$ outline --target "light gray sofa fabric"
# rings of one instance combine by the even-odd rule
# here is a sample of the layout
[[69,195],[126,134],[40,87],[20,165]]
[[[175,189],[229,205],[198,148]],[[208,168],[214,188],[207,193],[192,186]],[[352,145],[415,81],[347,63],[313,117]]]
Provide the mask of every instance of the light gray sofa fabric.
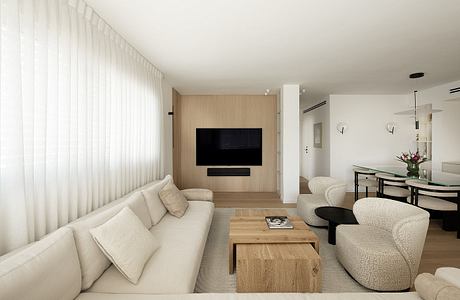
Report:
[[181,190],[181,191],[186,198],[191,201],[213,201],[213,193],[211,190],[205,189],[192,188],[190,189],[185,189]]
[[88,289],[101,275],[111,264],[111,263],[94,241],[89,230],[103,224],[119,212],[124,206],[129,206],[133,211],[143,222],[148,229],[152,224],[148,214],[148,209],[143,197],[140,193],[141,189],[157,184],[157,182],[152,182],[138,189],[109,204],[102,207],[83,217],[76,220],[68,225],[74,232],[75,241],[81,266],[82,278],[82,290]]
[[81,288],[81,275],[79,262],[77,252],[74,241],[72,230],[68,228],[62,228],[46,236],[41,240],[31,244],[23,250],[7,258],[0,263],[0,299],[5,300],[30,300],[34,299],[53,300],[71,300],[79,295]]
[[135,285],[126,280],[114,266],[110,266],[88,291],[102,293],[155,294],[167,294],[192,293],[194,288],[214,211],[214,203],[206,201],[191,201],[187,210],[183,217],[179,218],[166,214],[158,224],[152,227],[150,231],[160,241],[160,247],[154,254],[145,267],[139,282]]
[[168,295],[132,295],[93,293],[82,293],[76,300],[161,300],[244,300],[423,300],[414,292],[408,293],[321,293],[296,293],[279,293],[263,294],[259,293],[247,294],[236,294],[224,293],[218,294],[214,293],[204,294]]

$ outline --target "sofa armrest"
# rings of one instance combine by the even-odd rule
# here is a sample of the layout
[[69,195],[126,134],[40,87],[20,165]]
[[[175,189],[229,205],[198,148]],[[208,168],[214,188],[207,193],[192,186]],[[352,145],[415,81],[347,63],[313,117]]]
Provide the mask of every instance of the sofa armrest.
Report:
[[442,267],[437,269],[435,273],[435,277],[441,279],[454,285],[460,288],[460,270],[459,268],[449,267]]
[[415,287],[416,291],[421,298],[426,300],[447,299],[460,299],[460,289],[449,282],[432,275],[428,273],[419,274],[415,280]]
[[199,189],[193,188],[191,189],[187,189],[181,190],[181,191],[187,200],[192,201],[208,201],[212,202],[213,200],[213,193],[211,190],[205,189]]

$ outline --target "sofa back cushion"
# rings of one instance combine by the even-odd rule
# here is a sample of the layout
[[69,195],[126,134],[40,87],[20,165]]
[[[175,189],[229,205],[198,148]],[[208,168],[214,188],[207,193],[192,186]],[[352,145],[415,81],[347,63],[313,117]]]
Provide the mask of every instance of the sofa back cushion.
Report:
[[8,257],[0,263],[0,299],[9,299],[14,300],[47,299],[51,300],[56,299],[70,300],[75,298],[79,295],[81,287],[81,275],[79,262],[72,231],[68,228],[64,227],[46,236],[41,240],[34,243]]
[[154,225],[158,224],[166,213],[167,210],[159,196],[159,192],[169,183],[173,181],[171,176],[167,175],[163,180],[147,188],[142,191],[151,217],[152,223]]
[[147,206],[139,189],[131,193],[116,201],[115,205],[111,203],[98,209],[68,225],[74,232],[75,241],[80,261],[82,277],[82,290],[88,289],[102,274],[111,264],[111,263],[94,241],[89,231],[91,229],[97,227],[106,222],[115,215],[123,208],[127,206],[135,213],[147,228],[151,228],[152,224]]
[[126,200],[127,201],[122,203],[123,207],[128,206],[137,216],[142,222],[147,229],[149,229],[152,227],[152,223],[148,208],[146,204],[146,202],[143,195],[141,191],[137,191],[127,198]]

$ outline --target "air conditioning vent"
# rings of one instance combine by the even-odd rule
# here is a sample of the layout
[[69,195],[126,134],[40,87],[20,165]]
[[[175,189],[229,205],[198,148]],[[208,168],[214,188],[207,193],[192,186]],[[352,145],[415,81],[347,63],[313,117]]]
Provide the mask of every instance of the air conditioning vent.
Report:
[[452,88],[449,90],[450,94],[452,94],[460,92],[460,87],[455,87],[457,88]]
[[322,102],[317,104],[311,107],[304,110],[303,109],[303,113],[306,113],[316,109],[326,104],[328,102],[324,101]]

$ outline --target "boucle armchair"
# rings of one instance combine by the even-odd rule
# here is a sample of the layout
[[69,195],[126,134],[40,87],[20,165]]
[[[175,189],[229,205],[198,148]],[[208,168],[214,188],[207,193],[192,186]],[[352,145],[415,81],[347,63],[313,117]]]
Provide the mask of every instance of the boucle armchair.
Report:
[[422,209],[409,204],[387,199],[377,198],[363,198],[355,203],[353,210],[359,225],[338,225],[336,233],[336,254],[339,261],[348,272],[361,284],[370,289],[381,291],[398,291],[407,289],[411,287],[417,275],[429,223],[429,213]]
[[316,208],[324,206],[336,206],[338,207],[343,206],[346,192],[346,184],[336,179],[329,177],[315,177],[310,180],[308,184],[311,194],[302,194],[298,195],[297,208],[298,215],[302,217],[307,224],[314,226],[327,226],[328,222],[318,217],[315,213]]

